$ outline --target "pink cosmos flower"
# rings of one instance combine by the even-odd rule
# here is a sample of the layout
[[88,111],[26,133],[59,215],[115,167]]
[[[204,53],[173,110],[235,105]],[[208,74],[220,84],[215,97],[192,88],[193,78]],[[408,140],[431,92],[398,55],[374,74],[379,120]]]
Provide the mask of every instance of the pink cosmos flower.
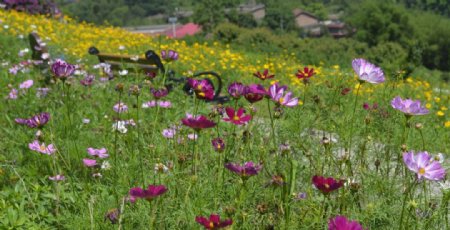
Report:
[[421,107],[421,102],[418,100],[414,101],[410,99],[407,99],[403,100],[400,96],[396,96],[391,102],[391,106],[395,109],[400,111],[404,113],[408,116],[417,115],[424,115],[429,113],[429,110],[422,106]]
[[61,79],[64,80],[70,76],[75,72],[76,66],[68,63],[63,60],[59,59],[58,59],[52,64],[51,69],[53,73],[56,77]]
[[113,106],[114,111],[118,113],[120,113],[127,112],[128,110],[128,106],[125,104],[121,102]]
[[85,158],[83,160],[83,164],[87,167],[93,167],[97,165],[97,161],[95,159],[91,159]]
[[336,216],[336,217],[329,220],[328,227],[329,230],[363,230],[362,226],[356,221],[351,221],[346,218],[347,217],[341,216]]
[[408,169],[416,173],[419,180],[423,178],[436,181],[444,179],[446,173],[444,168],[442,166],[438,161],[434,161],[432,156],[428,154],[425,150],[424,152],[418,152],[416,156],[413,151],[411,151],[403,154],[403,160],[406,165]]
[[8,99],[10,99],[14,100],[18,98],[18,90],[13,88],[13,90],[12,88],[8,95]]
[[107,152],[106,148],[96,149],[89,147],[87,150],[88,154],[92,156],[95,156],[101,158],[106,158],[110,156],[107,153]]
[[142,108],[144,108],[155,107],[156,105],[156,101],[154,100],[150,101],[149,101],[142,104]]
[[171,139],[175,136],[176,132],[176,130],[174,129],[168,128],[170,129],[164,129],[162,132],[163,136],[166,138]]
[[23,82],[22,82],[19,87],[21,89],[27,89],[33,86],[34,81],[32,80],[27,80]]
[[246,115],[244,114],[245,110],[242,107],[237,110],[239,111],[235,111],[232,107],[227,107],[226,110],[226,115],[227,113],[228,117],[222,119],[225,121],[230,122],[236,125],[241,125],[245,124],[252,119],[251,115]]
[[352,62],[352,66],[354,70],[358,76],[361,81],[365,81],[374,84],[384,83],[385,79],[382,69],[369,62],[364,59],[354,59]]
[[293,98],[292,96],[292,92],[287,92],[285,95],[285,90],[288,88],[285,86],[279,86],[277,82],[269,87],[269,95],[273,101],[280,105],[283,105],[288,107],[292,107],[298,105],[298,98]]
[[183,119],[182,120],[183,125],[187,126],[197,131],[199,131],[202,129],[215,127],[216,123],[212,121],[207,119],[205,116],[201,115],[194,117],[192,115],[188,115],[187,113],[187,117]]
[[158,104],[160,107],[165,108],[171,108],[172,106],[171,102],[169,101],[159,101]]
[[46,146],[45,143],[40,144],[38,140],[34,140],[31,144],[30,142],[28,146],[30,150],[36,151],[43,154],[50,155],[51,155],[56,152],[56,149],[53,144],[48,144],[50,145]]
[[65,180],[65,176],[58,174],[59,175],[51,176],[50,175],[49,180],[56,181],[61,181]]

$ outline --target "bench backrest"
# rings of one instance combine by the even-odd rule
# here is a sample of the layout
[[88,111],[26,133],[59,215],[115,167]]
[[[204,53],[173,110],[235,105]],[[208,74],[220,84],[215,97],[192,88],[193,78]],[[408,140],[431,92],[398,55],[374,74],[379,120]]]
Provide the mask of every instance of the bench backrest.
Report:
[[[44,64],[48,64],[47,62],[50,57],[46,43],[44,43],[38,35],[37,33],[33,32],[28,35],[30,46],[30,47],[32,51],[32,59],[36,61],[43,61]],[[48,56],[44,58],[44,55]]]
[[128,69],[131,73],[136,69],[142,72],[148,73],[151,72],[155,72],[159,69],[163,71],[165,69],[161,69],[162,65],[160,61],[151,59],[140,57],[135,57],[127,55],[112,54],[100,52],[97,48],[93,47],[89,47],[89,54],[97,56],[100,63],[106,63],[110,65],[112,70],[117,70]]

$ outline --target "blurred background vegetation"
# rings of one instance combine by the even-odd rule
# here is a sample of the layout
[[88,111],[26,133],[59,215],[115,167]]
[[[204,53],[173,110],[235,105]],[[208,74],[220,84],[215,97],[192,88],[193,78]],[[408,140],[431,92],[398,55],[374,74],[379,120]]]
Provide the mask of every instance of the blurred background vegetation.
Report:
[[[380,65],[389,73],[403,72],[407,75],[417,68],[438,71],[444,80],[448,80],[450,68],[449,52],[450,48],[450,1],[446,0],[287,0],[283,1],[269,0],[150,0],[57,0],[64,13],[79,20],[97,24],[109,24],[117,26],[125,26],[159,24],[167,23],[167,17],[178,16],[183,12],[193,12],[189,17],[178,17],[181,23],[193,22],[202,25],[202,33],[183,39],[189,42],[210,42],[218,40],[238,49],[250,52],[265,52],[269,55],[276,52],[292,52],[306,64],[318,65],[319,63],[346,65],[355,57],[367,58]],[[295,7],[304,10],[325,21],[330,14],[339,15],[339,19],[355,30],[347,38],[335,39],[326,34],[313,38],[305,36],[301,28],[296,27],[293,11]],[[265,17],[257,22],[251,15],[238,13],[235,9],[241,4],[261,4],[265,4]]]

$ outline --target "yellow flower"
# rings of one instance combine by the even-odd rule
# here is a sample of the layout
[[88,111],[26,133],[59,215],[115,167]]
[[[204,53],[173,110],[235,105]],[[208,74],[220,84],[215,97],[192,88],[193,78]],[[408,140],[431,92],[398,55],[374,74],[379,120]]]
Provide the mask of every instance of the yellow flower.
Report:
[[450,119],[448,122],[447,120],[444,124],[445,129],[446,128],[450,128]]
[[435,115],[439,116],[443,116],[446,114],[442,111],[439,111],[435,113],[437,114]]
[[429,109],[433,106],[429,103],[426,103],[425,107],[428,109]]
[[439,97],[435,97],[434,99],[436,103],[439,103],[441,99]]

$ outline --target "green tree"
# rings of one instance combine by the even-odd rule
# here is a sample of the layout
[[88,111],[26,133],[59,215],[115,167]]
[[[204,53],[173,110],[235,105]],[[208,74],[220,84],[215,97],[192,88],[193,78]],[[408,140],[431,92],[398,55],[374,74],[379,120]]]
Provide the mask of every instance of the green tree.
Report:
[[193,21],[198,24],[202,26],[202,30],[205,32],[211,32],[219,23],[223,22],[225,18],[224,7],[224,0],[199,0],[196,5],[193,16]]

